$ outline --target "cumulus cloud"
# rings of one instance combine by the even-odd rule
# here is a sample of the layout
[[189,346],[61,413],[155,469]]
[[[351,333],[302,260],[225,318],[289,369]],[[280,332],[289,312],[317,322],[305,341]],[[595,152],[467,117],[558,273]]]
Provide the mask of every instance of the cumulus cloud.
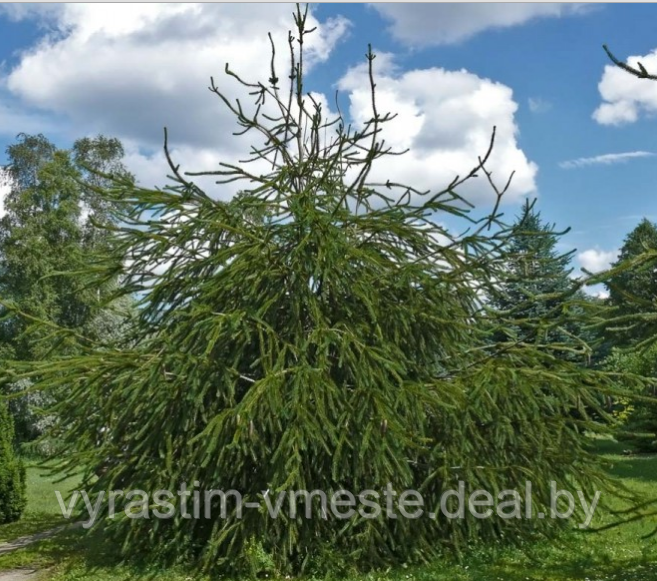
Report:
[[[598,88],[603,102],[593,113],[594,120],[603,125],[613,125],[617,126],[636,122],[642,113],[648,115],[654,115],[657,111],[657,83],[640,79],[629,74],[615,65],[611,64],[605,66]],[[629,65],[636,68],[638,61],[642,63],[648,71],[654,73],[657,69],[657,48],[647,55],[643,56],[631,56],[626,60]]]
[[[285,81],[288,73],[287,35],[292,23],[293,6],[288,4],[243,5],[235,4],[62,4],[53,9],[41,10],[37,7],[9,11],[12,18],[37,18],[48,25],[49,33],[36,45],[22,54],[19,62],[9,74],[6,83],[8,90],[25,104],[58,115],[76,130],[74,137],[102,132],[119,137],[129,146],[129,166],[146,185],[152,185],[166,166],[162,153],[163,125],[169,129],[170,143],[183,168],[198,171],[217,168],[218,161],[234,162],[248,153],[254,134],[237,139],[232,133],[239,129],[234,116],[208,88],[211,76],[230,101],[240,96],[244,104],[252,102],[245,88],[223,72],[226,63],[249,82],[270,78],[270,47],[267,33],[271,32],[277,48],[278,75]],[[318,29],[308,36],[305,46],[307,71],[328,58],[334,46],[346,33],[349,23],[341,17],[319,21],[310,13],[307,25]]]
[[[286,4],[247,5],[233,4],[61,4],[56,9],[13,11],[14,18],[42,18],[51,32],[22,56],[7,78],[7,88],[24,103],[66,118],[76,137],[102,132],[121,138],[126,146],[128,166],[145,186],[163,186],[168,171],[162,152],[162,126],[168,126],[173,156],[185,171],[219,170],[218,161],[233,162],[247,157],[256,136],[253,132],[237,138],[232,133],[239,128],[232,113],[207,88],[211,75],[230,100],[240,97],[243,104],[252,103],[245,88],[223,73],[226,62],[249,81],[268,79],[270,46],[267,34],[270,30],[276,44],[280,79],[287,79],[287,38],[293,8]],[[502,185],[514,169],[516,174],[506,199],[513,200],[534,192],[537,168],[517,145],[516,105],[511,88],[465,71],[449,71],[437,68],[399,72],[389,55],[380,54],[376,60],[379,110],[400,113],[383,131],[388,144],[400,149],[412,148],[405,156],[384,159],[371,174],[372,180],[396,180],[421,189],[441,190],[457,175],[470,171],[488,147],[493,126],[497,126],[497,141],[489,166]],[[311,14],[309,25],[319,29],[308,38],[306,63],[310,68],[328,59],[334,46],[346,33],[350,23],[341,17],[320,21]],[[371,116],[369,85],[364,66],[351,68],[338,83],[354,123],[361,124]],[[194,178],[212,197],[229,198],[238,185],[215,186],[213,178]],[[490,189],[483,176],[460,192],[476,202],[485,198]],[[327,98],[316,95],[328,113]],[[257,174],[258,165],[249,168]]]
[[[173,184],[168,177],[172,173],[162,149],[152,150],[141,148],[138,143],[131,141],[124,141],[124,147],[126,154],[124,160],[125,164],[136,177],[139,183],[145,188],[160,188]],[[236,154],[235,150],[210,148],[201,148],[185,145],[178,147],[172,147],[170,151],[173,162],[181,168],[182,173],[200,171],[214,171],[220,169],[218,161],[234,161]],[[228,200],[232,198],[235,193],[248,187],[247,182],[240,181],[227,184],[217,184],[218,176],[186,176],[187,180],[194,183],[215,199]],[[265,162],[252,164],[249,171],[257,175],[267,173],[272,167]]]
[[627,162],[629,160],[637,158],[651,157],[655,155],[654,153],[645,151],[635,151],[632,152],[605,154],[592,157],[584,157],[566,161],[560,162],[559,167],[566,169],[572,169],[590,166],[593,165],[608,165]]
[[603,251],[597,248],[593,249],[589,249],[579,253],[577,259],[581,267],[592,273],[597,273],[608,269],[617,258],[620,250]]
[[604,284],[596,284],[589,286],[584,286],[582,290],[588,295],[595,298],[603,300],[609,298],[609,292]]
[[414,46],[440,45],[462,41],[488,29],[500,29],[520,25],[538,18],[558,17],[582,13],[588,9],[582,4],[544,3],[437,3],[432,4],[384,3],[371,4],[382,16],[391,21],[390,31],[395,38],[406,44]]
[[[379,113],[395,112],[399,115],[383,127],[382,136],[388,144],[399,150],[410,148],[409,152],[402,156],[383,158],[373,169],[371,180],[385,183],[389,180],[412,185],[418,189],[436,191],[448,185],[456,175],[464,175],[476,165],[478,156],[484,154],[488,148],[493,127],[497,127],[496,143],[488,165],[502,186],[512,171],[516,173],[507,196],[508,201],[516,200],[535,191],[536,164],[528,160],[516,141],[518,130],[514,116],[518,107],[508,86],[478,76],[464,70],[452,71],[436,68],[399,72],[395,67],[390,55],[378,54],[377,59],[376,87]],[[349,94],[351,117],[361,126],[371,117],[371,98],[365,64],[349,70],[339,83],[339,87]],[[476,202],[486,199],[493,192],[482,176],[467,184],[459,193]]]
[[[270,30],[279,47],[281,77],[285,79],[287,32],[290,28],[292,6],[285,4],[244,5],[232,4],[63,4],[57,15],[58,34],[51,35],[22,56],[20,62],[8,76],[7,85],[12,93],[31,105],[68,116],[77,125],[92,131],[109,132],[153,146],[161,145],[163,124],[169,127],[172,138],[179,146],[220,147],[230,141],[235,127],[234,120],[223,105],[207,89],[211,75],[231,99],[241,94],[239,83],[223,74],[226,62],[250,81],[268,78],[270,45],[267,34]],[[309,25],[319,27],[307,41],[307,64],[311,66],[328,58],[332,48],[347,29],[347,21],[340,18],[319,23],[311,15]]]

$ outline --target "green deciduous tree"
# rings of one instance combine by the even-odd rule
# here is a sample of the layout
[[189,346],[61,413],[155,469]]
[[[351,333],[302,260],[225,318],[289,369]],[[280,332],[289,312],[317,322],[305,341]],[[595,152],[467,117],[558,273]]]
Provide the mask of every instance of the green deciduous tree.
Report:
[[[102,137],[78,140],[70,151],[58,149],[42,135],[23,135],[7,148],[8,162],[4,169],[5,178],[10,190],[4,201],[5,214],[0,220],[0,297],[5,304],[8,300],[25,315],[68,329],[81,331],[91,337],[110,332],[106,320],[112,320],[116,329],[117,320],[103,313],[108,292],[102,288],[89,288],[82,278],[61,275],[93,262],[94,254],[107,250],[107,232],[98,225],[108,225],[110,218],[109,208],[93,191],[93,187],[107,182],[93,171],[114,172],[130,178],[120,162],[124,152],[118,140]],[[16,316],[6,308],[0,326],[0,353],[4,359],[32,360],[46,358],[54,347],[71,350],[73,343],[69,339],[66,343],[50,340],[48,328],[36,328],[28,318]],[[34,415],[33,409],[44,404],[40,395],[32,395],[12,400],[11,407],[16,419],[16,428],[20,440],[31,439],[42,431],[44,419]],[[13,384],[12,391],[19,391],[30,386],[25,382]],[[87,178],[87,187],[80,178]]]
[[647,385],[643,386],[641,390],[630,395],[641,396],[622,398],[616,402],[616,410],[620,423],[617,433],[619,439],[627,442],[641,452],[657,452],[657,343],[643,349],[613,349],[604,362],[607,368],[619,373],[619,383],[626,389],[633,383],[627,380],[628,377],[637,376],[651,378]]
[[[365,568],[428,558],[446,549],[460,551],[473,542],[520,541],[557,532],[561,525],[550,519],[412,519],[387,517],[324,518],[320,504],[309,505],[310,517],[290,514],[289,497],[284,498],[280,516],[274,520],[266,511],[263,490],[274,503],[282,491],[323,490],[329,497],[337,490],[419,490],[429,511],[439,508],[441,495],[463,479],[471,490],[484,488],[493,494],[534,481],[534,511],[549,510],[549,481],[556,480],[588,492],[607,482],[582,433],[605,429],[588,417],[586,409],[596,409],[600,390],[612,389],[609,376],[559,356],[567,346],[549,338],[541,344],[510,340],[490,342],[490,334],[506,337],[515,320],[487,303],[508,268],[514,230],[502,224],[496,205],[487,219],[474,222],[457,192],[463,182],[481,175],[500,198],[483,155],[472,171],[435,194],[390,182],[372,183],[371,167],[394,153],[385,146],[382,132],[391,116],[377,110],[373,53],[368,52],[372,118],[354,128],[341,116],[326,120],[320,101],[306,92],[304,72],[305,12],[297,9],[295,35],[289,38],[290,75],[279,77],[273,64],[268,82],[246,81],[227,68],[227,73],[255,96],[254,109],[228,99],[213,82],[212,90],[234,114],[240,129],[263,140],[251,152],[255,165],[223,163],[213,174],[221,184],[241,183],[242,194],[231,203],[213,200],[171,161],[172,184],[164,190],[147,190],[123,179],[98,192],[116,212],[110,256],[85,276],[103,281],[120,271],[125,284],[117,293],[142,293],[143,301],[123,345],[86,342],[83,353],[11,368],[12,377],[36,374],[39,389],[68,389],[70,396],[59,404],[57,434],[68,443],[70,469],[86,468],[85,486],[92,492],[120,489],[177,490],[183,483],[200,492],[200,519],[182,515],[182,496],[170,499],[176,510],[171,519],[106,519],[100,525],[122,542],[126,554],[192,559],[209,569],[253,570],[253,557],[282,573],[335,566],[336,561]],[[244,501],[261,503],[262,510],[240,510],[230,501],[222,517],[220,497],[205,500],[205,490],[239,490]],[[457,217],[473,229],[456,238],[438,224],[443,212]],[[566,327],[572,315],[566,292],[563,307],[549,312],[550,325]]]

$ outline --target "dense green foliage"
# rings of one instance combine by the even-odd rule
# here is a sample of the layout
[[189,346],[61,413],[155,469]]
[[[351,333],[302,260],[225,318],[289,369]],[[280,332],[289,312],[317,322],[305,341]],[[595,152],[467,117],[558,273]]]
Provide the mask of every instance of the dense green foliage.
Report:
[[657,272],[653,260],[643,260],[647,251],[657,251],[657,226],[645,218],[626,236],[618,257],[612,267],[617,269],[606,282],[609,292],[609,302],[614,308],[614,317],[619,319],[613,331],[612,340],[615,345],[627,346],[635,344],[652,335],[655,324],[645,318],[646,313],[654,312],[657,305]]
[[13,421],[5,402],[0,400],[0,524],[13,522],[19,519],[26,505],[26,494],[25,471],[24,467],[14,451],[14,432]]
[[[273,520],[264,508],[263,490],[275,499],[280,491],[348,491],[419,490],[429,511],[438,509],[442,493],[464,480],[470,490],[520,490],[528,479],[534,483],[534,514],[549,510],[549,481],[590,493],[608,482],[582,433],[605,431],[601,394],[614,393],[614,377],[582,365],[591,348],[568,332],[583,316],[596,321],[595,304],[581,306],[572,283],[563,287],[562,264],[544,233],[523,250],[523,264],[542,264],[548,255],[556,268],[548,276],[562,282],[548,292],[514,297],[518,304],[509,311],[489,302],[519,254],[517,228],[502,223],[496,205],[484,221],[473,221],[456,191],[477,174],[488,179],[497,199],[501,199],[483,156],[470,173],[435,194],[388,182],[378,185],[367,180],[373,164],[394,153],[385,148],[382,132],[391,115],[378,113],[373,73],[374,55],[369,53],[372,119],[355,129],[342,118],[325,120],[320,105],[304,91],[303,51],[305,15],[297,13],[297,38],[290,37],[290,91],[283,93],[273,64],[268,84],[247,82],[228,71],[258,99],[252,114],[212,87],[242,128],[264,138],[251,154],[265,174],[243,165],[220,164],[218,183],[241,182],[242,194],[229,204],[214,200],[171,165],[174,182],[165,190],[145,190],[126,177],[92,189],[114,215],[108,226],[108,254],[75,276],[92,290],[120,276],[113,298],[140,293],[140,307],[122,343],[99,337],[76,342],[76,352],[13,366],[11,378],[35,377],[38,388],[68,392],[58,405],[56,435],[68,444],[65,461],[71,469],[86,469],[85,487],[94,491],[177,489],[184,483],[199,490],[238,490],[245,502],[261,502],[261,510],[245,510],[241,518],[234,503],[221,519],[218,497],[200,505],[200,519],[181,515],[181,497],[174,496],[175,516],[169,520],[116,518],[101,521],[107,532],[122,540],[125,554],[177,560],[191,557],[206,568],[254,571],[253,559],[281,573],[342,565],[368,567],[427,559],[445,550],[461,551],[473,543],[512,542],[556,534],[564,524],[551,519],[401,518],[324,518],[319,504],[309,506],[312,518],[290,516],[285,500],[281,516]],[[471,227],[466,235],[456,237],[439,224],[445,212]],[[522,322],[526,340],[517,335],[518,313],[530,306],[542,314]],[[70,337],[65,327],[55,336]]]
[[651,379],[639,392],[641,399],[624,399],[618,402],[619,413],[623,423],[618,436],[640,451],[647,452],[657,451],[657,366],[657,346],[654,342],[654,329],[653,314],[655,310],[657,295],[657,276],[653,260],[645,260],[646,252],[657,251],[657,226],[644,218],[626,237],[611,275],[606,283],[610,294],[608,302],[612,306],[613,320],[607,335],[607,343],[615,347],[605,361],[606,367],[621,374],[621,383],[625,386],[629,376],[643,376]]
[[[337,575],[327,566],[322,572],[320,579],[347,581],[573,581],[597,580],[614,581],[652,581],[657,575],[657,543],[652,539],[646,539],[657,523],[654,517],[593,534],[572,533],[563,535],[558,543],[527,544],[518,549],[497,546],[473,549],[461,563],[445,557],[417,567],[389,568],[368,574],[350,573]],[[192,572],[186,564],[165,568],[155,563],[124,563],[115,547],[99,532],[90,534],[79,528],[74,528],[49,539],[12,553],[0,554],[0,571],[38,569],[42,581],[191,581],[216,581],[217,576]],[[20,522],[0,526],[0,540],[12,539],[39,530],[38,526],[49,528],[61,522],[61,513],[57,502],[52,502],[55,490],[64,491],[78,488],[79,482],[75,479],[60,483],[38,467],[28,465],[28,506]],[[657,455],[649,458],[621,455],[623,447],[610,440],[598,440],[596,448],[612,468],[612,472],[621,479],[619,483],[632,489],[638,496],[651,497],[657,484]],[[599,508],[591,525],[596,528],[613,522],[616,517],[609,511]],[[613,499],[613,510],[627,509],[627,502]],[[266,578],[266,570],[260,570],[259,579]]]
[[633,376],[640,376],[652,379],[636,394],[641,397],[623,398],[616,403],[618,417],[621,423],[618,430],[617,437],[635,449],[642,452],[657,452],[657,343],[646,349],[625,351],[615,348],[605,361],[606,367],[620,374],[619,380],[625,388],[628,382],[627,378]]
[[[122,317],[113,314],[106,306],[111,284],[90,288],[80,277],[64,276],[63,272],[74,272],[93,263],[94,254],[107,249],[107,231],[99,228],[110,221],[109,209],[91,188],[108,182],[91,171],[111,171],[129,178],[121,163],[123,150],[119,140],[100,137],[77,140],[70,151],[58,149],[42,135],[19,135],[17,142],[7,148],[8,163],[3,170],[10,190],[4,201],[5,213],[0,220],[0,297],[4,306],[9,304],[21,312],[21,317],[5,307],[0,325],[0,358],[28,361],[49,358],[52,349],[75,350],[75,340],[59,338],[55,341],[48,326],[33,325],[34,319],[82,333],[91,338],[117,332]],[[10,408],[15,418],[17,434],[20,441],[30,440],[41,434],[51,420],[37,411],[52,399],[37,392],[30,392],[27,396],[11,399]],[[25,380],[10,384],[8,392],[19,393],[29,388],[31,382]]]
[[[496,337],[497,340],[514,339],[518,341],[541,343],[562,343],[582,347],[584,335],[584,321],[578,321],[578,314],[584,320],[584,308],[576,304],[577,300],[584,302],[585,298],[577,282],[570,277],[572,270],[570,263],[574,250],[563,254],[558,253],[557,248],[560,238],[568,231],[558,232],[553,225],[544,223],[534,204],[527,201],[512,227],[506,251],[507,265],[504,274],[492,290],[491,303],[515,323],[504,330],[511,334],[507,337]],[[555,326],[554,321],[560,318],[554,315],[564,308],[574,309],[566,326]]]

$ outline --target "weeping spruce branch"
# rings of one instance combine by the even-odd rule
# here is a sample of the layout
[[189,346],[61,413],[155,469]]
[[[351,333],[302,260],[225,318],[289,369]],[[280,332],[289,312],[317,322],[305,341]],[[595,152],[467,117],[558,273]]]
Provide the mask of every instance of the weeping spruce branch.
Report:
[[[371,183],[371,167],[397,153],[384,144],[384,127],[394,116],[377,111],[374,53],[367,51],[373,117],[361,126],[352,127],[342,114],[327,120],[320,103],[305,92],[303,63],[308,9],[296,8],[294,33],[288,38],[289,76],[278,75],[273,44],[269,81],[248,81],[227,67],[227,81],[236,82],[253,97],[253,106],[230,100],[213,80],[210,88],[234,115],[240,132],[253,135],[254,145],[243,163],[221,163],[216,171],[184,174],[169,155],[171,185],[162,190],[144,189],[120,178],[98,191],[114,211],[110,251],[85,274],[89,285],[119,275],[123,283],[117,294],[140,294],[140,307],[123,344],[84,344],[82,354],[31,364],[15,363],[8,374],[38,376],[40,389],[65,390],[70,396],[58,406],[56,434],[68,444],[63,460],[71,470],[86,467],[86,487],[96,491],[139,489],[153,491],[198,481],[198,489],[239,490],[245,501],[262,501],[263,490],[348,490],[419,489],[428,507],[438,507],[441,493],[461,480],[492,493],[534,482],[535,511],[546,510],[551,479],[589,492],[609,484],[582,434],[607,430],[607,417],[599,402],[616,388],[612,376],[581,365],[592,346],[582,343],[497,341],[518,319],[494,308],[489,299],[508,265],[511,228],[502,222],[498,206],[507,186],[498,188],[487,165],[490,152],[473,152],[473,170],[435,193],[391,182]],[[209,508],[215,517],[196,519],[145,520],[115,519],[98,524],[122,543],[125,554],[170,560],[191,559],[207,570],[252,571],[250,557],[257,546],[278,572],[325,570],[340,563],[364,568],[428,559],[444,551],[464,551],[470,544],[554,536],[563,526],[552,520],[447,519],[323,519],[319,505],[311,507],[312,518],[269,517],[265,510],[248,510],[240,520],[232,505],[223,520],[216,499]],[[494,208],[484,220],[475,220],[457,189],[470,179],[486,180],[493,189]],[[526,322],[540,336],[553,337],[548,328],[570,328],[572,294],[565,294],[561,308]],[[217,201],[192,181],[198,175],[216,175],[218,187],[238,183],[241,193],[229,202]],[[460,220],[467,232],[457,237],[439,224],[446,213]],[[586,322],[595,323],[600,315],[590,304]],[[527,304],[547,298],[530,294]]]

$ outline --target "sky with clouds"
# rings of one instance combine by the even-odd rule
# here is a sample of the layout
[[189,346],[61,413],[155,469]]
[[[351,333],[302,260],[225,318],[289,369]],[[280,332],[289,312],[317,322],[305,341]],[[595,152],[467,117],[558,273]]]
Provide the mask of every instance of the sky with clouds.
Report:
[[[657,220],[657,82],[639,81],[611,65],[600,45],[606,42],[619,58],[657,73],[656,5],[542,3],[534,4],[312,4],[311,23],[318,28],[307,43],[308,88],[332,110],[337,89],[341,108],[357,126],[369,117],[369,92],[364,57],[369,42],[378,56],[375,62],[379,110],[399,113],[386,129],[387,143],[410,152],[374,167],[373,179],[406,182],[419,189],[442,189],[455,175],[470,169],[487,146],[493,126],[497,126],[497,140],[490,167],[499,181],[516,172],[503,209],[514,216],[525,197],[536,198],[544,219],[570,231],[563,239],[563,250],[577,249],[574,266],[598,271],[613,261],[623,238],[644,216]],[[248,153],[250,137],[235,138],[233,117],[208,87],[211,76],[229,97],[246,97],[237,84],[223,74],[225,63],[254,81],[269,78],[269,31],[278,45],[281,70],[287,32],[292,24],[293,4],[0,4],[0,163],[4,162],[4,151],[18,133],[43,133],[63,148],[78,138],[100,132],[121,138],[128,152],[127,163],[145,186],[164,186],[167,174],[162,154],[163,127],[167,126],[176,160],[188,171],[216,170],[218,161],[235,161]],[[491,192],[482,180],[460,192],[482,207],[490,202]],[[204,182],[211,196],[229,198],[235,190]]]

